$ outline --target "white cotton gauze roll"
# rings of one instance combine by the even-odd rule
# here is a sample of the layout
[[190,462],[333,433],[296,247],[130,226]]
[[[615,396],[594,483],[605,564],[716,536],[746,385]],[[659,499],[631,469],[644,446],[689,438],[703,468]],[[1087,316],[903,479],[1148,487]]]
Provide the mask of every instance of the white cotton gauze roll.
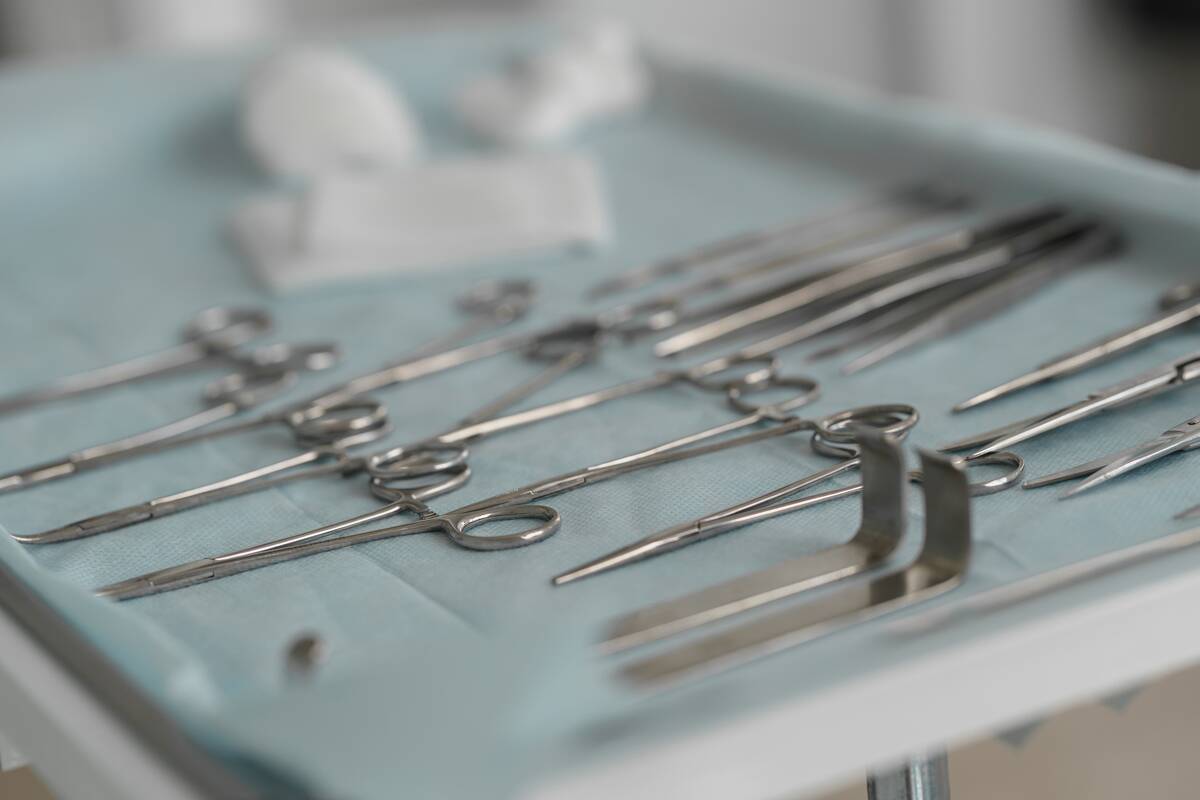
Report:
[[243,92],[241,129],[245,145],[263,167],[275,176],[308,179],[339,170],[374,169],[403,164],[412,160],[421,147],[418,128],[403,99],[387,81],[350,55],[333,49],[306,47],[286,51],[262,64],[251,77]]
[[479,76],[462,86],[456,98],[457,111],[467,126],[485,138],[512,146],[525,146],[561,140],[592,120],[634,111],[645,103],[649,90],[649,77],[630,35],[623,27],[601,24],[574,32],[552,47],[519,60],[500,71]]
[[608,212],[594,163],[578,155],[546,154],[498,158],[470,158],[359,175],[333,174],[322,177],[300,195],[277,195],[258,199],[242,207],[232,222],[234,237],[264,282],[278,291],[339,280],[441,268],[604,242],[609,236]]

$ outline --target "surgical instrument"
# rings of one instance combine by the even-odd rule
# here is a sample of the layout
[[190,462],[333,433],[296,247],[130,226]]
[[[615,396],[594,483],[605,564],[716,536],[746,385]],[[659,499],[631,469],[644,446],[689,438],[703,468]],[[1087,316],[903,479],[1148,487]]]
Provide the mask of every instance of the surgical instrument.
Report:
[[[787,501],[786,499],[841,472],[858,466],[859,458],[851,451],[845,461],[752,499],[690,521],[669,527],[552,578],[555,585],[561,585],[603,573],[676,550],[752,524],[862,492],[867,481]],[[972,496],[988,494],[1009,488],[1019,480],[1024,470],[1024,461],[1014,454],[999,452],[965,463],[967,467],[1000,465],[1008,468],[1006,474],[971,485]],[[814,436],[814,448],[838,454],[842,448],[831,448]],[[908,478],[919,483],[922,477],[919,471],[912,471]],[[897,431],[898,438],[908,431]]]
[[[643,688],[661,688],[688,678],[714,674],[740,664],[783,651],[819,637],[912,606],[948,592],[960,584],[970,562],[971,544],[970,494],[967,481],[957,459],[921,451],[926,514],[924,542],[915,560],[906,566],[867,581],[839,586],[825,595],[761,617],[724,631],[623,666],[618,672],[621,678]],[[903,518],[903,492],[896,493],[900,501],[889,513]]]
[[1174,332],[1200,317],[1200,285],[1185,284],[1168,290],[1160,299],[1161,313],[1148,321],[1124,330],[1039,365],[1036,369],[997,386],[977,394],[955,405],[952,410],[959,413],[1033,386],[1082,371]]
[[[853,447],[836,446],[814,436],[814,448],[842,459],[839,463],[773,491],[690,522],[683,523],[647,537],[554,577],[552,583],[562,585],[668,552],[751,522],[759,518],[757,512],[805,489],[830,479],[848,470],[856,468],[860,463]],[[885,426],[898,439],[906,436],[919,419],[916,409],[907,405],[876,405],[844,412],[829,428],[850,430],[857,425]],[[731,401],[738,404],[744,404],[737,387],[730,390]],[[730,519],[740,520],[736,526],[723,524]],[[754,407],[743,405],[746,410]]]
[[[864,228],[853,235],[829,242],[824,245],[800,250],[771,250],[757,257],[737,261],[730,267],[688,284],[663,291],[653,297],[629,303],[607,312],[612,314],[628,308],[647,316],[645,327],[630,332],[637,333],[656,331],[689,320],[711,315],[719,311],[730,311],[796,287],[804,281],[822,277],[838,264],[835,259],[861,240],[873,240],[933,216],[960,209],[965,205],[964,197],[957,195],[931,196],[919,204],[902,207],[872,228]],[[698,296],[732,288],[779,272],[798,273],[801,280],[793,287],[790,282],[778,285],[740,299],[685,313],[682,303]],[[881,243],[876,249],[889,246]]]
[[985,321],[1022,300],[1081,265],[1116,250],[1119,240],[1115,233],[1103,228],[1084,233],[1076,240],[1049,250],[1032,254],[1029,263],[995,280],[986,277],[982,285],[971,285],[956,298],[940,297],[937,291],[928,293],[941,301],[940,307],[928,314],[911,317],[911,323],[894,331],[876,346],[861,354],[842,367],[842,374],[850,375],[876,365],[908,349],[960,331]]
[[889,626],[891,632],[908,635],[928,632],[965,617],[997,611],[1027,600],[1138,564],[1168,555],[1174,555],[1200,544],[1200,528],[1192,528],[1102,554],[973,594],[954,603],[948,604],[901,619]]
[[318,370],[328,368],[336,360],[337,352],[333,345],[290,346],[276,345],[259,352],[250,361],[239,360],[240,370],[212,383],[205,390],[206,409],[152,429],[74,452],[55,460],[44,462],[0,476],[0,494],[64,478],[128,458],[202,440],[225,436],[276,423],[288,423],[293,411],[268,412],[255,418],[221,427],[217,424],[271,399],[292,385],[299,370]]
[[[769,505],[746,514],[737,506],[695,521],[699,524],[713,523],[723,529],[749,524],[850,494],[863,492],[862,523],[849,542],[785,562],[637,611],[613,622],[601,647],[609,653],[648,643],[769,604],[801,592],[871,569],[883,563],[898,547],[903,530],[894,519],[877,511],[895,505],[878,497],[884,483],[870,474],[872,450],[863,442],[863,483],[810,496],[779,505]],[[961,465],[967,469],[988,464],[1006,467],[1008,471],[997,477],[969,485],[972,497],[989,494],[1011,488],[1023,473],[1023,461],[1011,453],[999,453]],[[920,470],[909,472],[909,480],[921,481]],[[762,497],[771,499],[788,490],[790,486]],[[899,465],[889,471],[901,474]]]
[[[479,550],[509,549],[542,541],[557,532],[561,520],[553,508],[529,503],[594,483],[656,466],[683,461],[801,431],[817,431],[833,442],[848,441],[847,420],[879,418],[867,408],[815,419],[801,419],[785,413],[780,404],[760,408],[755,419],[778,421],[772,427],[709,443],[736,428],[729,425],[720,425],[624,456],[543,480],[462,507],[444,514],[434,514],[405,490],[392,486],[392,480],[407,480],[439,469],[432,464],[423,472],[403,462],[402,448],[380,457],[374,466],[377,473],[391,471],[391,478],[374,477],[370,488],[381,499],[390,500],[398,490],[402,498],[374,511],[333,524],[229,554],[203,559],[130,579],[98,590],[98,595],[124,599],[165,591],[288,560],[366,542],[418,533],[441,532],[462,547]],[[473,528],[494,519],[539,519],[543,523],[520,533],[481,537],[468,532]],[[398,513],[413,511],[423,516],[417,522],[329,538],[334,534]],[[896,425],[884,425],[883,431],[893,430]]]
[[227,362],[239,346],[268,332],[272,326],[271,318],[265,310],[253,308],[214,307],[198,312],[182,331],[183,343],[161,352],[132,359],[109,366],[58,379],[43,386],[22,391],[0,398],[0,414],[26,409],[48,402],[202,366],[215,362]]
[[922,238],[866,259],[846,264],[823,279],[667,338],[657,344],[654,351],[661,357],[672,356],[826,301],[847,298],[856,293],[885,284],[895,277],[916,269],[938,263],[944,258],[965,256],[981,245],[1012,236],[1065,214],[1059,206],[1037,205],[1004,212],[977,223]]
[[1132,378],[1090,393],[1084,400],[1059,409],[947,444],[939,449],[950,452],[979,447],[969,458],[973,458],[1000,450],[1006,450],[1015,445],[1111,408],[1127,405],[1165,392],[1183,387],[1200,377],[1200,353],[1193,353],[1142,373]]
[[[250,372],[236,373],[210,386],[205,396],[210,407],[203,412],[118,440],[80,450],[67,456],[0,476],[0,493],[34,486],[128,458],[206,440],[238,434],[282,422],[296,428],[296,422],[310,425],[330,409],[362,408],[357,394],[345,391],[355,380],[324,392],[315,398],[250,419],[219,427],[215,424],[267,401],[292,383],[296,368],[321,369],[331,365],[334,352],[330,346],[295,348],[279,345],[263,349],[250,364]],[[430,354],[421,359],[401,363],[419,363],[439,357],[435,351],[472,336],[486,327],[510,322],[525,314],[532,296],[532,285],[525,280],[480,283],[456,300],[458,306],[472,317],[462,326],[423,345],[418,352]],[[371,428],[384,425],[384,410],[375,403],[374,410],[355,420],[341,420],[340,426],[355,430],[363,426]],[[551,339],[544,346],[551,349]],[[400,369],[397,364],[386,369]]]
[[[67,525],[32,534],[13,534],[15,539],[25,544],[59,543],[106,533],[177,512],[291,482],[333,474],[350,475],[367,468],[372,461],[386,460],[395,475],[404,467],[416,476],[453,470],[465,464],[469,454],[464,442],[566,414],[675,382],[685,382],[705,390],[730,394],[734,387],[750,383],[760,388],[777,387],[797,389],[797,396],[769,408],[774,413],[784,413],[816,398],[817,384],[809,379],[780,377],[775,359],[754,359],[716,359],[689,370],[664,373],[504,416],[466,423],[417,443],[391,448],[375,456],[350,456],[345,448],[370,440],[360,438],[336,441],[332,435],[312,450],[220,481],[72,522]],[[720,427],[728,431],[751,425],[763,418],[751,415]],[[320,415],[329,406],[310,405],[290,414]],[[352,408],[375,402],[359,398],[342,401],[336,408]],[[715,377],[745,364],[750,368],[745,372],[721,380]]]
[[809,246],[818,250],[830,245],[837,246],[847,240],[870,234],[872,215],[890,211],[894,213],[907,206],[943,203],[947,197],[962,197],[954,192],[928,184],[914,184],[891,188],[868,196],[834,212],[814,218],[803,219],[735,235],[703,245],[640,268],[630,270],[595,284],[587,291],[586,296],[593,299],[644,287],[652,282],[723,262],[724,260],[775,242],[806,234],[819,240]]
[[1031,258],[1035,258],[1084,234],[1094,227],[1093,223],[1067,217],[1053,219],[961,258],[936,265],[855,298],[801,324],[743,348],[740,352],[749,356],[779,350],[802,342],[946,285],[1007,271]]
[[[50,544],[90,537],[201,506],[296,481],[333,475],[350,476],[366,467],[366,458],[349,456],[347,448],[377,440],[388,432],[386,409],[376,401],[361,398],[330,407],[311,406],[306,412],[293,412],[282,420],[292,429],[298,443],[311,449],[268,465],[202,486],[160,497],[141,503],[93,516],[56,528],[33,534],[11,534],[13,539],[24,544]],[[466,480],[466,476],[449,488],[456,488]],[[345,417],[340,416],[343,412],[351,412]],[[310,465],[305,471],[297,469]]]
[[1061,499],[1073,496],[1169,455],[1183,452],[1200,447],[1200,415],[1182,422],[1150,440],[1135,446],[1065,470],[1028,481],[1023,485],[1027,490],[1083,477],[1087,477],[1084,481],[1062,494]]

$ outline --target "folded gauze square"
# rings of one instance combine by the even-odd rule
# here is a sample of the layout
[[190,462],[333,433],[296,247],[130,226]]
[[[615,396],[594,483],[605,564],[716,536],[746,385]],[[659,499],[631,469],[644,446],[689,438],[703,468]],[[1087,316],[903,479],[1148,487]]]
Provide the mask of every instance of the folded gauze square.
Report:
[[257,197],[237,210],[233,220],[233,236],[263,282],[273,289],[284,290],[333,281],[455,266],[561,248],[599,244],[609,237],[608,214],[596,168],[590,158],[565,154],[529,154],[512,156],[464,158],[362,173],[342,172],[316,178],[305,190]]

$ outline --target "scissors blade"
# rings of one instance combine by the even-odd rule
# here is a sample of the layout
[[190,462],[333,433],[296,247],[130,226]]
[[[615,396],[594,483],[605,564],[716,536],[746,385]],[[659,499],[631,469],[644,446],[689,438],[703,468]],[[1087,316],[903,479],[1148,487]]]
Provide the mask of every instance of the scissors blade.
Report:
[[952,411],[961,412],[1042,383],[1079,372],[1167,334],[1200,317],[1200,302],[1182,308],[1165,312],[1149,321],[1124,330],[1046,363],[1031,371],[971,397],[954,406]]
[[970,455],[970,458],[991,454],[1052,431],[1110,408],[1139,400],[1192,379],[1192,365],[1200,357],[1194,356],[1173,362],[1102,390],[1091,393],[1087,399],[1052,412],[1039,420],[998,438]]
[[1081,483],[1063,494],[1062,498],[1076,495],[1166,456],[1200,446],[1200,417],[1194,417],[1148,443],[1137,451],[1115,459]]

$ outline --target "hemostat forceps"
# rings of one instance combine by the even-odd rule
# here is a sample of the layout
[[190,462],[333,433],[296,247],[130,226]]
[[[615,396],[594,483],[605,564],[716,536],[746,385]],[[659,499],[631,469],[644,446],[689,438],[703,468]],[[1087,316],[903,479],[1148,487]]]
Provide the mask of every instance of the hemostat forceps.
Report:
[[[408,496],[367,514],[234,553],[198,561],[141,576],[100,589],[97,593],[120,600],[169,590],[284,561],[367,542],[418,533],[443,532],[457,545],[476,550],[510,549],[542,541],[557,532],[561,520],[553,508],[529,503],[594,483],[660,465],[678,462],[800,431],[817,429],[824,435],[836,438],[841,434],[830,428],[831,416],[814,420],[794,418],[777,405],[761,407],[745,419],[753,422],[778,421],[771,427],[712,442],[735,428],[732,424],[720,425],[625,456],[530,484],[462,507],[446,514],[428,514]],[[383,499],[388,499],[392,480],[409,480],[422,473],[418,466],[382,457],[375,470],[392,472],[392,476],[372,478],[372,490]],[[538,519],[542,523],[520,533],[497,536],[479,536],[468,533],[472,528],[495,519]],[[368,523],[398,512],[416,510],[425,516],[418,522],[330,538],[332,534]]]
[[1186,451],[1200,447],[1200,415],[1181,422],[1153,439],[1138,445],[1068,469],[1028,481],[1023,485],[1027,490],[1086,476],[1084,481],[1064,493],[1061,498],[1069,497],[1093,488],[1133,470],[1169,455]]
[[292,411],[271,412],[250,420],[221,427],[215,425],[271,399],[295,383],[297,371],[326,369],[336,361],[337,351],[333,345],[294,346],[278,345],[262,349],[248,358],[236,359],[240,370],[208,385],[203,395],[209,408],[170,423],[120,439],[82,449],[55,460],[41,463],[4,475],[0,475],[0,493],[22,489],[63,478],[128,458],[192,442],[239,433],[254,428],[287,421]]
[[1200,284],[1184,284],[1170,289],[1161,296],[1159,304],[1164,311],[1146,322],[1118,332],[1099,341],[1092,343],[1042,364],[1032,371],[973,396],[955,405],[952,410],[959,413],[1033,386],[1076,373],[1110,360],[1126,352],[1149,343],[1161,337],[1175,332],[1200,317]]
[[[15,540],[25,544],[49,544],[89,537],[226,499],[281,485],[293,481],[332,475],[350,475],[362,469],[365,461],[348,455],[346,448],[376,440],[388,432],[386,409],[373,399],[361,398],[330,407],[311,407],[307,410],[292,412],[278,420],[291,428],[297,443],[310,449],[272,464],[212,483],[80,520],[60,527],[33,534],[11,534]],[[305,471],[297,469],[311,464]]]
[[[80,450],[59,459],[35,465],[7,475],[0,475],[0,493],[25,488],[132,457],[197,442],[241,433],[277,423],[308,425],[331,409],[339,409],[337,427],[354,429],[384,425],[384,410],[371,400],[375,410],[352,422],[339,412],[347,407],[364,408],[359,395],[345,390],[353,381],[303,402],[247,420],[219,427],[215,424],[263,403],[292,384],[296,368],[322,369],[333,364],[334,352],[330,345],[305,349],[277,346],[262,349],[245,370],[210,385],[206,397],[210,406],[206,411],[126,438]],[[431,353],[477,333],[484,327],[509,323],[527,312],[533,287],[525,280],[480,283],[457,299],[457,306],[472,318],[455,330],[426,343],[406,363],[424,362],[437,357]]]
[[239,346],[268,332],[273,324],[266,310],[250,308],[214,307],[198,313],[183,329],[183,343],[169,349],[102,368],[58,379],[43,386],[0,397],[0,414],[26,409],[44,403],[214,363],[228,362],[229,358]]
[[[903,405],[856,408],[828,427],[840,434],[838,439],[813,435],[814,450],[843,460],[837,464],[744,502],[668,528],[555,577],[553,583],[560,585],[608,571],[672,551],[757,522],[862,492],[866,481],[793,500],[787,498],[860,465],[860,458],[852,437],[863,428],[881,427],[897,439],[907,435],[918,419],[916,409]],[[1023,460],[1011,453],[998,453],[969,463],[968,466],[1001,465],[1010,468],[1006,474],[972,485],[972,494],[988,494],[1008,488],[1019,479],[1024,469]],[[911,480],[919,482],[922,476],[918,470],[908,474]]]
[[969,458],[999,451],[1086,418],[1105,410],[1130,404],[1158,394],[1185,386],[1200,377],[1200,353],[1194,353],[1138,375],[1133,378],[1091,393],[1082,401],[1048,413],[1016,422],[1009,425],[947,444],[939,449],[950,452],[979,447]]
[[[372,440],[364,438],[324,440],[321,447],[211,484],[73,522],[64,526],[33,534],[13,536],[24,544],[57,543],[109,532],[144,521],[294,481],[334,474],[351,475],[373,464],[378,469],[385,465],[392,477],[414,477],[456,470],[465,465],[469,455],[465,442],[566,414],[631,394],[630,385],[652,388],[681,380],[709,391],[720,391],[731,395],[740,386],[795,388],[799,392],[793,399],[770,407],[773,413],[796,408],[816,397],[816,383],[808,379],[777,376],[777,362],[772,359],[739,360],[719,359],[691,370],[669,373],[671,380],[663,379],[650,387],[645,381],[636,381],[502,417],[467,423],[428,439],[387,450],[373,456],[351,457],[344,451],[348,446]],[[747,426],[764,418],[749,416],[719,427],[723,433]],[[374,402],[361,399],[344,401],[338,408],[355,408]],[[727,372],[745,363],[750,370],[731,378]],[[308,407],[313,415],[327,407],[318,405]],[[505,402],[514,398],[514,392],[504,394]],[[494,408],[494,399],[484,408]],[[725,372],[726,380],[715,378]],[[296,468],[316,464],[303,470]]]

